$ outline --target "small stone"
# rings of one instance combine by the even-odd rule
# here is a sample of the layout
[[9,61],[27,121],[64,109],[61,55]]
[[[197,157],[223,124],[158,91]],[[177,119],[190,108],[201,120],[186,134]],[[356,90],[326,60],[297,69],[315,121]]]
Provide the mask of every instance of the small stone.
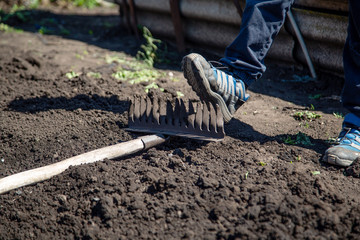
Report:
[[60,194],[59,196],[58,194],[58,201],[62,204],[63,204],[67,201],[67,197],[64,195]]

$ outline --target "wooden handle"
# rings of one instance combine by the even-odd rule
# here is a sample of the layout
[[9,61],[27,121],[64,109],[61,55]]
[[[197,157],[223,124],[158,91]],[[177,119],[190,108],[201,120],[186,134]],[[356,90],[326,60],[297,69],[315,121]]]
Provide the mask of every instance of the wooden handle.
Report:
[[1,194],[20,187],[32,184],[49,179],[52,177],[61,173],[71,166],[76,166],[78,165],[92,163],[97,161],[101,161],[105,159],[113,159],[128,155],[162,143],[166,140],[163,135],[149,135],[133,140],[98,149],[72,157],[56,163],[22,172],[0,179],[0,194]]

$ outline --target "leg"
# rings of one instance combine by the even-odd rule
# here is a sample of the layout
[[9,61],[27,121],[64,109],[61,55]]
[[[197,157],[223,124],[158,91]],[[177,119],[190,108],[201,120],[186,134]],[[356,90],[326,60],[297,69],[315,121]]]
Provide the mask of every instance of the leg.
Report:
[[182,65],[185,77],[195,92],[199,95],[202,100],[209,101],[219,105],[224,117],[225,122],[229,122],[235,112],[250,96],[245,93],[246,87],[250,85],[253,80],[259,78],[265,70],[263,59],[284,22],[286,14],[294,0],[248,0],[246,6],[243,17],[243,22],[241,28],[240,33],[233,43],[226,48],[225,57],[220,60],[225,65],[221,68],[215,68],[201,56],[198,54],[190,54],[184,57]]
[[344,166],[351,165],[354,160],[358,157],[360,157],[360,17],[359,13],[360,9],[360,2],[356,0],[349,0],[349,20],[348,33],[343,56],[345,76],[345,80],[342,97],[343,106],[351,112],[344,117],[343,128],[339,136],[339,145],[330,148],[325,152],[324,161],[333,164]]
[[232,67],[236,75],[240,78],[244,80],[247,85],[250,85],[253,80],[260,78],[265,71],[264,59],[276,36],[280,30],[285,20],[287,11],[289,10],[294,0],[247,0],[244,12],[240,32],[236,39],[226,48],[225,57],[221,59],[221,62]]

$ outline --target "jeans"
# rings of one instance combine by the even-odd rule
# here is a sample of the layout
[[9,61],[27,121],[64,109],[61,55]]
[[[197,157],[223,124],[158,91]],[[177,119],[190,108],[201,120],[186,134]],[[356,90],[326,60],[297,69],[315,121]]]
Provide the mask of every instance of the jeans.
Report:
[[[285,20],[287,12],[295,0],[247,0],[243,15],[242,22],[239,35],[236,38],[225,50],[225,55],[220,61],[226,65],[230,66],[236,76],[244,81],[248,87],[255,80],[260,78],[266,69],[264,59],[276,36],[279,32]],[[349,20],[347,40],[344,47],[343,58],[345,76],[345,80],[341,98],[344,107],[351,112],[345,116],[344,122],[344,126],[360,128],[360,13],[360,0],[349,0]]]

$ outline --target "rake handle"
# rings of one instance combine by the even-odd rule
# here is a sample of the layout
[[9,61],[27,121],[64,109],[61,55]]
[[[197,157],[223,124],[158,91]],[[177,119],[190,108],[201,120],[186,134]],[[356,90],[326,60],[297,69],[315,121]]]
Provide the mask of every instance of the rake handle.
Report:
[[141,151],[165,142],[166,138],[162,135],[148,135],[136,139],[106,147],[98,149],[72,157],[56,163],[22,172],[12,175],[0,179],[0,194],[4,193],[17,188],[40,182],[48,179],[63,172],[71,166],[75,166],[85,164],[101,161],[105,159],[114,159]]

